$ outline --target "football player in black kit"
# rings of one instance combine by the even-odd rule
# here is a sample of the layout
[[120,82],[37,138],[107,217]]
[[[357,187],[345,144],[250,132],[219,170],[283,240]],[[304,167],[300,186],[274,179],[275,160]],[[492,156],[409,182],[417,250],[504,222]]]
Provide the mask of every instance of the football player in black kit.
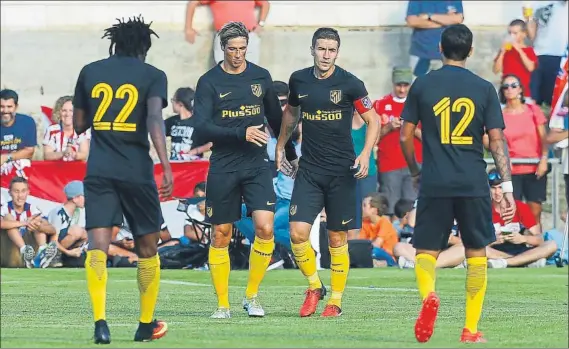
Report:
[[[354,209],[349,203],[356,201],[356,179],[367,177],[370,155],[379,138],[379,119],[374,110],[363,82],[353,75],[335,64],[340,46],[340,37],[336,30],[329,28],[320,28],[313,34],[311,50],[314,61],[313,66],[295,72],[291,75],[289,83],[290,92],[288,104],[283,115],[282,127],[276,149],[275,159],[279,170],[284,163],[284,147],[301,117],[303,128],[303,139],[299,167],[294,184],[289,215],[292,250],[297,264],[309,283],[305,300],[300,310],[300,317],[309,316],[316,312],[318,302],[324,298],[326,290],[317,273],[315,255],[309,240],[310,230],[316,216],[325,208],[327,219],[331,259],[331,296],[321,316],[328,317],[341,316],[341,299],[346,284],[349,268],[349,258],[346,231],[360,227],[361,222],[355,222]],[[351,126],[354,107],[368,125],[364,150],[356,156],[351,135]]]
[[119,22],[106,30],[103,37],[111,40],[109,51],[110,57],[85,65],[79,75],[74,94],[74,129],[79,134],[92,127],[91,147],[84,181],[86,220],[89,244],[85,265],[88,288],[92,304],[95,323],[94,339],[96,344],[109,344],[111,340],[106,318],[107,253],[112,237],[112,227],[122,225],[124,214],[132,231],[135,242],[135,250],[139,258],[137,278],[140,294],[140,322],[134,338],[135,341],[148,341],[160,338],[166,334],[168,328],[165,322],[153,320],[160,282],[160,261],[157,250],[162,218],[158,192],[153,173],[154,165],[149,153],[149,133],[163,168],[164,175],[160,192],[164,197],[170,197],[172,190],[172,171],[167,157],[164,124],[162,109],[167,106],[167,79],[164,72],[144,62],[147,53],[151,46],[151,36],[157,34],[140,17]]
[[[465,250],[467,264],[465,325],[460,340],[462,342],[485,342],[484,338],[478,327],[487,285],[487,269],[486,246],[496,240],[492,219],[491,199],[484,158],[482,141],[484,133],[488,133],[491,152],[503,183],[502,217],[507,222],[511,221],[515,212],[508,148],[503,134],[504,124],[501,108],[496,91],[491,83],[479,77],[465,68],[466,60],[472,53],[473,34],[466,26],[459,24],[447,28],[442,32],[440,45],[443,59],[443,67],[417,79],[412,85],[402,114],[401,145],[412,176],[421,180],[417,205],[413,244],[416,249],[415,271],[419,293],[423,301],[422,308],[415,325],[415,335],[418,342],[426,342],[432,336],[440,302],[435,290],[435,264],[440,251],[446,246],[455,218]],[[415,129],[419,121],[422,125],[423,167],[419,168],[415,158],[413,141]]]
[[[229,22],[219,32],[221,46],[224,52],[224,60],[200,77],[196,89],[194,112],[203,122],[202,129],[207,141],[212,141],[213,145],[207,184],[206,219],[213,224],[212,242],[209,251],[209,265],[218,300],[218,307],[211,318],[230,318],[228,290],[230,267],[228,248],[231,239],[232,223],[240,219],[242,200],[253,218],[256,237],[251,250],[249,265],[249,278],[243,302],[244,309],[253,317],[264,317],[264,311],[257,299],[258,290],[270,261],[274,249],[273,222],[276,199],[266,149],[268,136],[263,129],[265,116],[272,130],[280,130],[282,111],[278,98],[273,88],[273,81],[268,71],[246,60],[248,30],[241,22]],[[296,158],[293,145],[289,141],[286,152],[292,162]]]

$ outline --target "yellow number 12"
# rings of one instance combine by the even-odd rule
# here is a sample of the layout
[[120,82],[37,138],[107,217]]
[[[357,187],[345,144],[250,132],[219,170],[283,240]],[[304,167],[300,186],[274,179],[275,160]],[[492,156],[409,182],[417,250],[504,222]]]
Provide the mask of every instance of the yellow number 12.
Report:
[[[475,113],[475,103],[469,98],[459,98],[453,102],[451,107],[451,101],[450,97],[444,97],[433,106],[434,115],[441,117],[441,143],[444,144],[467,145],[473,144],[473,138],[470,136],[463,136],[464,133],[469,125],[472,121]],[[456,127],[451,131],[451,112],[459,112],[463,111],[463,115]]]
[[[127,123],[126,121],[131,114],[138,103],[139,93],[136,87],[131,84],[125,84],[120,86],[114,94],[112,87],[106,83],[99,83],[92,88],[91,95],[92,98],[102,98],[98,108],[93,119],[93,127],[95,130],[106,131],[110,130],[126,132],[132,132],[136,131],[136,123]],[[109,122],[101,121],[105,115],[112,102],[113,98],[125,99],[128,93],[128,98],[125,104],[113,122]]]

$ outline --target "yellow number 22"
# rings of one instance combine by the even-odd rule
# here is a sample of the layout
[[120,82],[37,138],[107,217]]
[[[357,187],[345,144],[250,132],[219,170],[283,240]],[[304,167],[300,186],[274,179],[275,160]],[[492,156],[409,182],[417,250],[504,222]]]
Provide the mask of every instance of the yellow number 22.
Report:
[[[433,106],[434,115],[441,117],[441,143],[444,144],[467,145],[473,144],[473,138],[470,136],[463,136],[464,133],[469,125],[472,121],[475,113],[475,106],[473,101],[469,98],[459,98],[453,102],[451,107],[451,97],[444,97]],[[463,115],[451,134],[451,112],[459,112],[463,111]]]
[[[111,130],[125,132],[132,132],[136,131],[136,123],[127,123],[126,121],[138,103],[139,92],[135,86],[131,84],[125,84],[120,86],[114,94],[112,87],[106,83],[99,83],[93,87],[91,94],[91,98],[96,99],[102,98],[96,112],[93,121],[93,129],[101,131],[106,131]],[[101,121],[105,115],[113,100],[113,98],[123,99],[127,98],[125,105],[123,107],[113,122]]]

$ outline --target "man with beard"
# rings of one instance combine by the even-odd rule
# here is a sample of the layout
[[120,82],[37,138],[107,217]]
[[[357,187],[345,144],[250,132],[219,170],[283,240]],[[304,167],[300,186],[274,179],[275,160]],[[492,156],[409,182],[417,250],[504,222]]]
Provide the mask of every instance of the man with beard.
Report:
[[[10,173],[10,169],[3,167],[7,163],[13,163],[18,170],[30,164],[20,163],[20,160],[31,160],[34,153],[34,148],[37,144],[36,125],[33,119],[26,115],[16,113],[18,106],[18,95],[14,90],[5,89],[0,92],[0,103],[1,125],[0,131],[1,151],[1,157],[0,166],[2,166],[2,175]],[[22,175],[22,173],[17,174]]]

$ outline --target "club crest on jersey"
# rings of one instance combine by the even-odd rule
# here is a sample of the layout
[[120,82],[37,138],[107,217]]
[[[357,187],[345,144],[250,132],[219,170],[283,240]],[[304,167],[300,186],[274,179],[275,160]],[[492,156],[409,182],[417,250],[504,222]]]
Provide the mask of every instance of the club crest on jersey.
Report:
[[297,210],[297,205],[292,205],[290,206],[290,210],[289,212],[291,216],[294,216],[296,214]]
[[213,208],[211,207],[207,207],[206,209],[206,213],[208,217],[212,217],[213,212]]
[[262,88],[261,84],[252,84],[251,87],[253,95],[257,96],[255,97],[260,97],[262,94]]
[[342,97],[342,91],[340,90],[333,90],[331,91],[330,92],[330,100],[335,104],[336,104],[341,101]]

